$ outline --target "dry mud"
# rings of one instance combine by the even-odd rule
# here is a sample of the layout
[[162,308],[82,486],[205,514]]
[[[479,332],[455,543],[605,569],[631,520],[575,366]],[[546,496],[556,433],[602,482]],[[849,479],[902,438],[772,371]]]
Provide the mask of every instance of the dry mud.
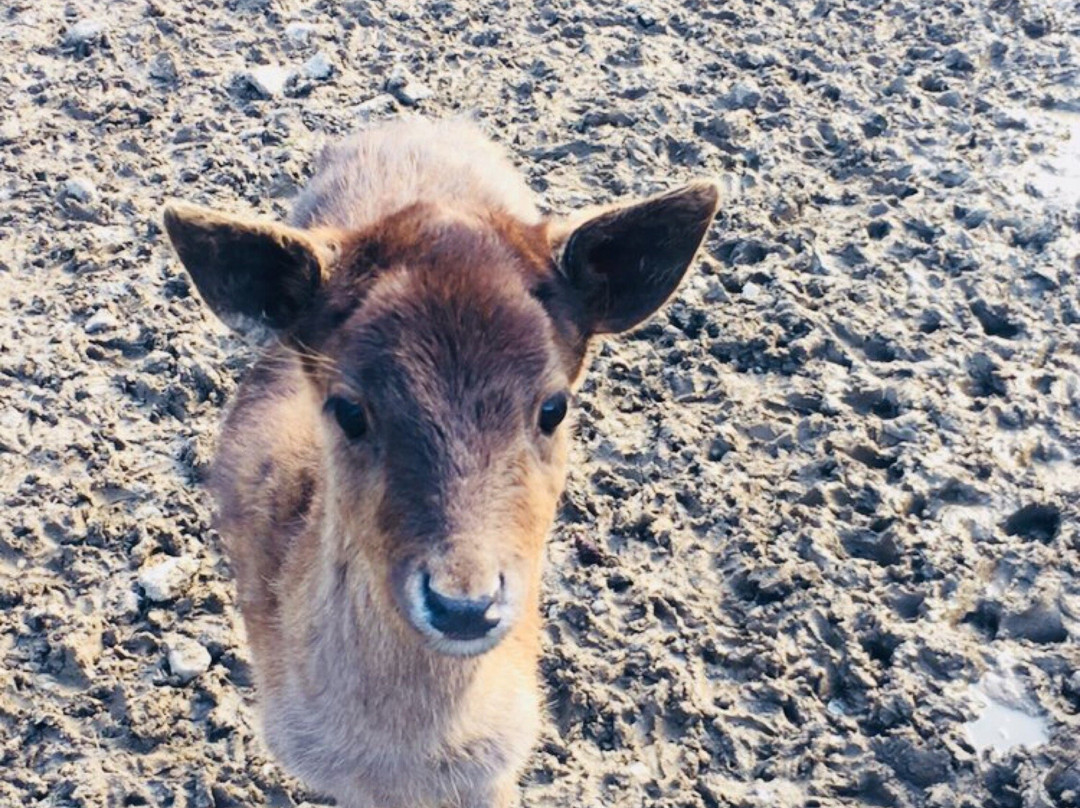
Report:
[[[283,775],[261,747],[253,720],[251,678],[230,580],[201,485],[219,417],[251,357],[201,306],[161,236],[160,209],[167,196],[282,217],[324,139],[401,111],[472,112],[509,148],[552,210],[650,192],[703,174],[720,178],[726,198],[705,254],[673,304],[650,324],[599,349],[579,404],[579,450],[548,557],[544,673],[551,709],[544,739],[521,783],[526,806],[1080,806],[1080,342],[1078,164],[1080,152],[1080,5],[1052,0],[694,0],[374,3],[363,0],[119,0],[107,3],[5,0],[0,15],[0,575],[0,805],[285,807],[327,801]],[[1035,716],[1034,747],[988,748],[967,726],[989,710],[994,732]]]

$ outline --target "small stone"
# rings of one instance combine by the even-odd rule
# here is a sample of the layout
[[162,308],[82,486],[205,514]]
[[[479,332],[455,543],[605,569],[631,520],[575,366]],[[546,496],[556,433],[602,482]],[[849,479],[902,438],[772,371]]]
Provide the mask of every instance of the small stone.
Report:
[[334,67],[325,52],[320,51],[303,65],[302,72],[305,77],[315,80],[326,80],[334,73]]
[[723,437],[715,437],[709,446],[707,455],[709,460],[715,462],[722,460],[727,454],[734,450],[734,445],[729,441]]
[[13,118],[0,122],[0,145],[11,143],[19,139],[22,133],[19,122]]
[[873,113],[863,120],[861,125],[864,133],[867,137],[872,138],[882,135],[888,128],[888,121],[884,116],[879,113]]
[[69,178],[64,184],[63,191],[65,196],[85,204],[93,202],[97,195],[96,185],[86,177],[78,176]]
[[94,19],[85,19],[79,21],[69,28],[64,37],[64,43],[69,46],[87,45],[96,41],[101,37],[105,30],[104,22]]
[[954,91],[947,91],[938,96],[937,101],[939,105],[951,108],[959,108],[962,104],[962,98],[958,92]]
[[954,168],[944,169],[935,175],[935,179],[946,188],[955,188],[961,186],[968,180],[970,173],[964,166],[958,166]]
[[396,97],[403,103],[409,106],[414,106],[433,95],[433,91],[425,85],[419,82],[410,82],[396,92]]
[[752,110],[756,108],[761,99],[761,94],[753,87],[745,83],[740,82],[735,84],[727,94],[723,97],[722,102],[723,106],[728,109],[743,109]]
[[282,95],[288,82],[292,75],[292,71],[277,65],[265,65],[255,68],[247,73],[245,77],[254,90],[266,98],[278,97]]
[[180,636],[174,636],[167,641],[168,649],[168,663],[170,672],[186,683],[204,673],[208,670],[212,662],[211,655],[205,647],[196,641]]
[[160,81],[170,83],[176,81],[178,73],[174,60],[168,52],[161,52],[154,57],[150,62],[148,70],[150,77]]
[[386,90],[402,103],[408,106],[414,106],[433,95],[433,91],[424,84],[411,78],[402,67],[398,66],[392,72],[386,83]]
[[156,556],[149,560],[139,573],[138,582],[148,600],[155,602],[163,602],[175,599],[184,592],[198,564],[190,557]]
[[902,76],[894,79],[885,87],[884,92],[885,96],[902,95],[907,92],[907,85],[906,81]]
[[880,240],[886,236],[891,230],[891,225],[886,221],[878,219],[870,222],[867,226],[867,232],[870,237],[875,240]]
[[975,64],[969,55],[963,51],[958,49],[952,49],[946,53],[943,61],[945,66],[949,69],[958,72],[974,72],[975,68]]
[[285,27],[284,32],[285,36],[292,45],[297,47],[301,47],[307,44],[315,30],[313,25],[306,23],[291,23]]
[[357,104],[355,108],[356,112],[362,116],[369,116],[375,114],[382,114],[391,112],[395,109],[396,105],[394,97],[388,93],[382,93],[366,101]]
[[96,311],[84,324],[84,331],[88,334],[92,335],[114,330],[119,327],[119,322],[117,318],[110,310],[102,308]]
[[403,86],[411,80],[410,76],[403,66],[397,65],[392,70],[385,83],[385,89],[390,92],[393,92],[397,89]]
[[1034,39],[1039,39],[1049,34],[1052,29],[1052,19],[1046,12],[1041,9],[1029,10],[1021,19],[1020,23],[1023,30],[1028,36]]
[[941,93],[947,90],[948,86],[944,78],[939,75],[931,73],[923,76],[919,82],[919,86],[928,92],[937,93]]
[[735,56],[736,65],[740,68],[746,70],[755,70],[774,65],[777,61],[771,54],[764,50],[751,48],[746,50],[739,51]]

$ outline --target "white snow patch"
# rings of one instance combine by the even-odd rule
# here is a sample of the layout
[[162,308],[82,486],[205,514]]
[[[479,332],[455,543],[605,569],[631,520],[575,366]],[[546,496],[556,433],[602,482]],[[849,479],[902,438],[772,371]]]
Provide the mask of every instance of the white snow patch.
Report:
[[1020,678],[1008,668],[1002,673],[987,673],[969,690],[969,695],[983,704],[983,709],[977,719],[965,725],[968,739],[979,753],[987,749],[1004,752],[1019,746],[1031,748],[1047,743],[1049,736],[1047,722],[1033,702]]

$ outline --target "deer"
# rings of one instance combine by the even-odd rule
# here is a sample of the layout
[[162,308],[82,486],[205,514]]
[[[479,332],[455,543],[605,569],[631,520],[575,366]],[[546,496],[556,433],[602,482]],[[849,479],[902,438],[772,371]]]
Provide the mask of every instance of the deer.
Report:
[[506,808],[519,802],[518,781],[541,729],[541,577],[544,549],[565,483],[573,401],[595,341],[639,326],[667,302],[691,266],[718,209],[716,184],[702,180],[659,195],[558,216],[546,213],[511,159],[470,120],[415,117],[378,123],[325,147],[287,223],[233,215],[181,202],[167,203],[162,219],[169,240],[204,303],[219,319],[259,347],[224,418],[207,484],[215,501],[215,523],[231,567],[253,668],[262,738],[284,769],[347,808]]

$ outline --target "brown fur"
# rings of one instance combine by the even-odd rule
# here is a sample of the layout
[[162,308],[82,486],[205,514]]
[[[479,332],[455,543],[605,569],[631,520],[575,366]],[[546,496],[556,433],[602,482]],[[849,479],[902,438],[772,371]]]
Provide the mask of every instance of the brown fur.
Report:
[[[223,429],[212,485],[234,570],[257,675],[267,742],[288,768],[348,806],[505,806],[514,801],[515,781],[538,732],[539,589],[544,542],[564,483],[568,424],[548,436],[536,429],[537,408],[552,393],[576,387],[590,334],[627,327],[659,306],[679,281],[715,209],[715,190],[695,185],[629,219],[629,230],[656,234],[638,245],[613,212],[569,231],[540,220],[521,180],[505,176],[507,162],[469,128],[442,124],[486,163],[460,183],[449,173],[458,152],[421,137],[427,124],[413,123],[396,138],[381,132],[334,150],[298,207],[297,228],[223,226],[211,214],[175,209],[165,214],[168,231],[189,269],[202,255],[231,256],[237,231],[244,246],[268,232],[273,271],[245,262],[200,265],[191,273],[218,314],[258,315],[243,300],[273,298],[276,289],[290,290],[287,311],[275,309],[263,319],[280,337],[248,374]],[[502,580],[508,605],[498,638],[466,646],[422,632],[410,584],[421,567],[440,591],[477,599]],[[335,395],[363,402],[369,425],[363,440],[348,441],[326,407]],[[380,157],[408,170],[362,172],[362,162]],[[319,281],[305,302],[294,293],[296,278]],[[365,193],[382,195],[355,203],[355,176]]]

